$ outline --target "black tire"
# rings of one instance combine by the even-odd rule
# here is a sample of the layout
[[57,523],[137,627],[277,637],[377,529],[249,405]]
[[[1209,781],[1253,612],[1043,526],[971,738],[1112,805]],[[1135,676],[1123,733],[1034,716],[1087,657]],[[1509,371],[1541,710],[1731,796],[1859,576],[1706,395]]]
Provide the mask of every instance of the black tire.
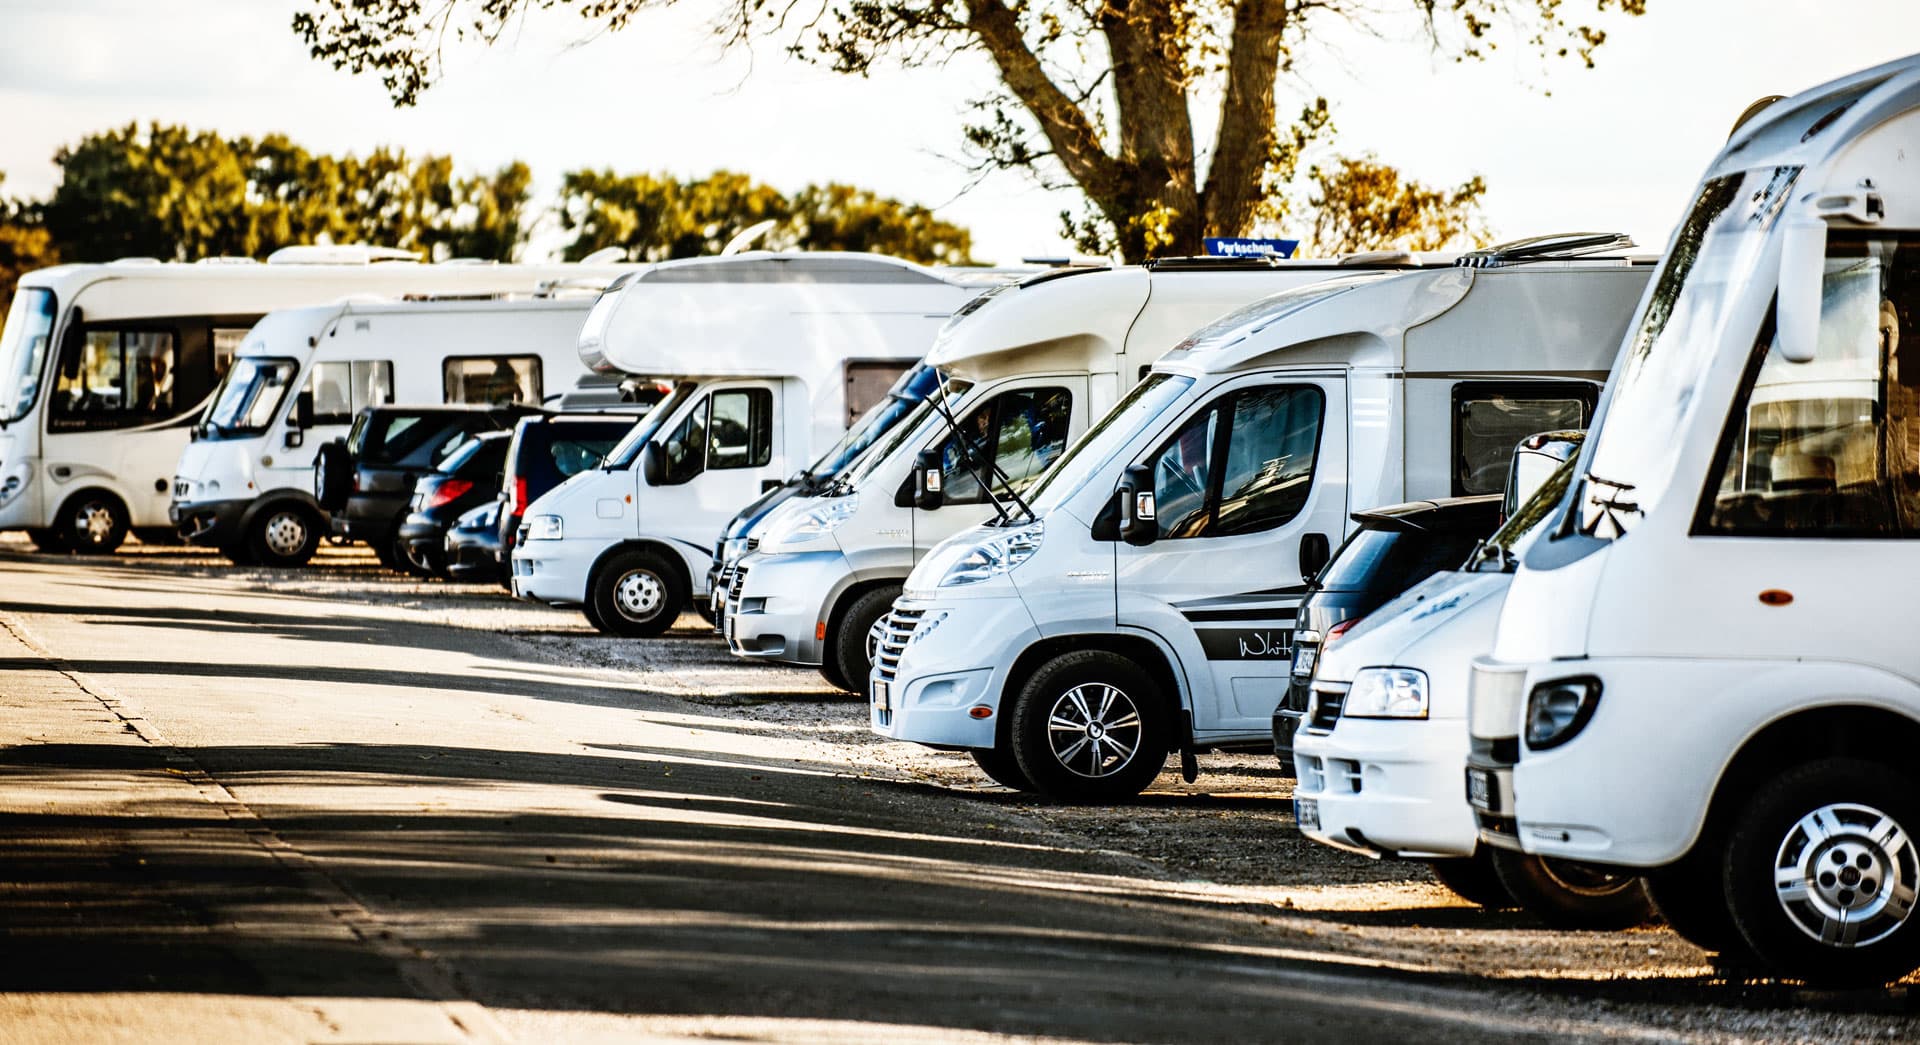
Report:
[[133,535],[143,544],[158,546],[177,547],[186,543],[178,531],[165,527],[142,527],[133,529]]
[[997,784],[1020,791],[1034,791],[1034,785],[1021,769],[1011,751],[997,749],[971,749],[970,753],[978,767]]
[[1488,846],[1498,879],[1521,908],[1556,928],[1600,930],[1622,929],[1650,923],[1656,915],[1642,879],[1621,870],[1549,858]]
[[1499,878],[1488,847],[1482,846],[1470,857],[1430,860],[1428,864],[1439,883],[1461,898],[1485,908],[1496,910],[1514,907],[1515,901]]
[[[1161,772],[1171,745],[1169,715],[1161,689],[1148,673],[1130,659],[1107,651],[1087,650],[1064,654],[1045,663],[1024,683],[1011,705],[1011,747],[1019,767],[1037,792],[1071,801],[1118,801],[1137,795]],[[1054,724],[1056,705],[1064,708],[1063,720],[1102,724],[1099,730],[1070,731]]]
[[313,467],[313,493],[322,508],[329,512],[337,512],[345,507],[350,495],[352,462],[344,441],[336,439],[321,445],[316,451]]
[[901,592],[900,585],[891,584],[860,594],[829,622],[827,643],[823,653],[822,673],[828,681],[849,692],[864,692],[872,666],[868,637],[875,623],[888,613]]
[[26,532],[30,541],[39,551],[47,553],[63,553],[69,550],[65,532],[58,528],[30,528]]
[[396,572],[407,573],[409,564],[405,551],[395,532],[369,543],[379,562],[385,568]]
[[617,553],[601,565],[591,580],[589,596],[595,612],[589,618],[604,632],[625,637],[654,637],[667,631],[675,622],[688,601],[687,585],[673,568],[653,553],[635,550]]
[[114,495],[102,490],[88,490],[77,494],[70,498],[62,508],[59,525],[62,530],[69,550],[82,555],[111,555],[124,542],[129,530],[128,512],[123,503]]
[[[1722,866],[1723,883],[1734,923],[1763,966],[1781,976],[1827,986],[1874,987],[1896,980],[1920,965],[1920,918],[1914,917],[1916,890],[1920,890],[1920,851],[1911,832],[1920,829],[1920,807],[1911,777],[1882,763],[1856,758],[1829,758],[1794,766],[1757,789],[1732,815]],[[1783,897],[1776,883],[1790,867],[1801,869],[1802,899]],[[1815,935],[1838,924],[1857,933],[1855,943],[1827,942]]]
[[320,526],[315,514],[304,505],[296,502],[283,501],[259,508],[247,523],[244,539],[245,553],[250,560],[265,566],[284,568],[296,568],[305,565],[315,555],[321,539]]
[[588,622],[597,630],[606,634],[608,630],[602,622],[590,599],[580,607]]
[[1736,927],[1728,905],[1721,870],[1724,840],[1704,838],[1685,860],[1649,871],[1645,876],[1646,888],[1657,912],[1678,935],[1700,949],[1720,955],[1725,964],[1750,965],[1754,960],[1751,950]]
[[691,599],[692,604],[695,611],[708,625],[717,629],[719,625],[718,618],[709,601],[704,599]]
[[221,554],[229,560],[234,566],[250,566],[257,565],[248,544],[243,538],[224,545],[220,549]]

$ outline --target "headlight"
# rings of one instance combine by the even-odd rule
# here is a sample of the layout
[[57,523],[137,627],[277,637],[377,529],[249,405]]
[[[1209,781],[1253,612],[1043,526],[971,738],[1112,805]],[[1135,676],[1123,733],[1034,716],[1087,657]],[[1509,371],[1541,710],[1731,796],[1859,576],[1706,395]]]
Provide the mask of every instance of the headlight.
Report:
[[952,566],[938,584],[943,587],[958,586],[981,582],[1010,572],[1029,559],[1036,553],[1043,537],[1043,522],[1036,521],[1023,527],[998,534],[977,544]]
[[4,481],[0,481],[0,506],[7,504],[24,491],[31,478],[31,473],[8,476]]
[[1416,669],[1393,667],[1372,667],[1362,669],[1356,674],[1341,712],[1343,717],[1362,718],[1427,718],[1429,709],[1429,693],[1427,675]]
[[1588,676],[1543,682],[1533,687],[1528,696],[1526,716],[1526,740],[1529,748],[1536,750],[1550,749],[1568,741],[1580,732],[1591,718],[1602,689],[1599,679]]
[[525,526],[525,540],[558,540],[563,538],[563,521],[559,515],[543,515],[530,516]]
[[791,517],[766,536],[766,544],[804,543],[830,534],[855,513],[858,503],[857,495],[836,499],[800,515]]
[[747,551],[748,539],[743,536],[724,540],[721,557],[723,562],[733,562],[744,556]]

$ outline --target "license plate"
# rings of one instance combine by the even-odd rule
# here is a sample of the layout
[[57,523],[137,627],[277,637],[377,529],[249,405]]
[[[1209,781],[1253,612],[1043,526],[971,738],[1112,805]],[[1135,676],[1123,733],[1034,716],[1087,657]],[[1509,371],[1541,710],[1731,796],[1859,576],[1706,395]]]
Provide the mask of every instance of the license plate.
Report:
[[1467,795],[1470,805],[1477,809],[1487,812],[1498,812],[1497,791],[1492,772],[1484,769],[1469,767],[1466,771]]
[[1297,652],[1292,668],[1292,674],[1296,676],[1306,676],[1311,674],[1317,658],[1317,647],[1303,646]]
[[890,684],[885,681],[875,681],[872,685],[871,699],[873,707],[881,711],[887,711],[891,710],[890,697]]
[[1301,830],[1317,830],[1320,826],[1320,820],[1317,799],[1297,798],[1294,801],[1294,809],[1297,825]]

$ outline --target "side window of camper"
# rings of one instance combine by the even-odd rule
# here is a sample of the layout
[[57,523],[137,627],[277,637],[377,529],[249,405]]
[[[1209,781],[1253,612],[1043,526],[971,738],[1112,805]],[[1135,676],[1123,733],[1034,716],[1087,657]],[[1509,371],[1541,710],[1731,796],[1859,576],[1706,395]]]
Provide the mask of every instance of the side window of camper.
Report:
[[1458,496],[1503,492],[1514,449],[1525,437],[1546,431],[1584,429],[1590,421],[1598,389],[1590,382],[1535,382],[1462,382],[1453,388],[1453,460],[1452,493]]
[[729,469],[761,467],[769,463],[771,455],[773,399],[770,389],[750,388],[715,392],[711,398],[711,414],[707,429],[708,448],[706,466],[711,469]]
[[392,402],[393,363],[383,361],[334,361],[313,364],[307,388],[313,395],[315,425],[348,424],[361,409]]
[[1256,533],[1283,525],[1301,514],[1311,493],[1325,398],[1316,385],[1251,388],[1223,397],[1196,414],[1147,461],[1153,476],[1160,536],[1172,539]]
[[444,402],[450,403],[502,404],[515,402],[537,405],[543,400],[542,369],[541,360],[536,356],[498,356],[494,357],[470,357],[447,359],[443,365]]
[[52,403],[51,428],[71,430],[124,428],[166,418],[178,410],[198,405],[199,396],[189,403],[177,403],[176,382],[179,355],[176,333],[171,330],[129,330],[110,328],[89,328],[76,339],[69,339],[63,350]]
[[870,360],[866,361],[850,361],[845,364],[844,388],[845,424],[849,427],[872,406],[886,398],[890,390],[905,369],[898,361]]
[[1717,478],[1705,488],[1693,532],[1713,535],[1824,538],[1869,537],[1920,538],[1920,235],[1834,229],[1830,231],[1814,358],[1805,362],[1789,362],[1775,350],[1773,322],[1765,323],[1719,448]]
[[[974,471],[994,482],[996,496],[1002,489],[987,467],[989,461],[1000,470],[1018,493],[1034,483],[1063,451],[1071,418],[1072,395],[1066,388],[1048,387],[1008,391],[977,407],[960,422],[959,431],[941,444],[944,501],[953,504],[982,503],[986,500]],[[967,467],[970,455],[974,467]]]

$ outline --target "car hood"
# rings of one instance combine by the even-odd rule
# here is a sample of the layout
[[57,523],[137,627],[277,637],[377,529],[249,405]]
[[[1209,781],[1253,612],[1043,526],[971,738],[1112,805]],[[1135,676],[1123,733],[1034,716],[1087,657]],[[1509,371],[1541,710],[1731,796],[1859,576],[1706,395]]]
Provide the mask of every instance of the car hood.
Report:
[[1371,613],[1322,652],[1316,676],[1333,681],[1350,681],[1362,667],[1402,664],[1408,651],[1441,627],[1490,599],[1502,597],[1512,581],[1512,574],[1496,572],[1443,572],[1428,578]]

